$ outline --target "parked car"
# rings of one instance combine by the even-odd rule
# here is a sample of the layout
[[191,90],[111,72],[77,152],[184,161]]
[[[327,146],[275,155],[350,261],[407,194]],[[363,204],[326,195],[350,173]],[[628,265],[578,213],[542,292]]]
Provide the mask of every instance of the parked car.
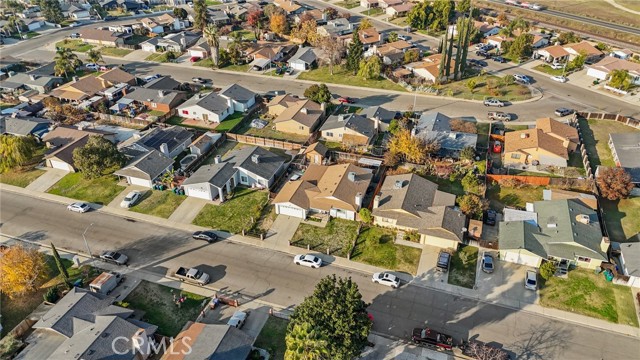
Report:
[[439,271],[443,272],[447,272],[449,268],[451,259],[451,254],[445,250],[441,250],[438,256],[436,270]]
[[227,323],[229,326],[237,328],[242,328],[248,316],[248,313],[243,311],[236,311],[232,316]]
[[537,274],[535,271],[531,270],[527,270],[525,276],[525,280],[524,284],[526,289],[535,291],[536,289],[537,291]]
[[544,9],[545,8],[541,5],[535,4],[530,4],[529,7],[529,9],[537,11],[540,11]]
[[217,234],[213,231],[212,230],[208,230],[206,231],[197,231],[192,234],[192,238],[194,239],[208,241],[206,242],[211,243],[217,240],[218,238]]
[[385,272],[382,272],[378,273],[374,273],[372,277],[372,282],[392,287],[393,288],[398,288],[400,284],[400,279],[396,276],[390,273]]
[[87,63],[86,65],[85,63],[85,68],[88,69],[96,71],[98,71],[100,67],[98,64],[92,63]]
[[407,41],[411,39],[411,37],[407,35],[398,34],[398,37],[397,35],[398,40]]
[[309,254],[303,255],[305,254],[301,255],[298,255],[294,257],[294,262],[296,265],[300,265],[310,267],[315,269],[321,267],[322,265],[322,261],[319,257]]
[[113,251],[105,251],[99,256],[100,260],[118,265],[126,265],[128,261],[128,257],[125,255],[121,253]]
[[556,116],[563,117],[574,113],[575,112],[573,109],[565,108],[557,108],[554,113]]
[[513,120],[511,114],[499,111],[494,111],[496,112],[488,112],[488,117],[490,120],[505,121],[509,121]]
[[339,97],[337,101],[342,104],[351,104],[355,103],[355,100],[351,98],[347,97]]
[[124,276],[116,272],[103,272],[90,283],[89,288],[91,292],[103,294],[108,295],[120,284],[126,280]]
[[173,275],[181,281],[186,282],[184,281],[195,283],[201,286],[206,285],[210,280],[210,275],[201,271],[196,268],[179,267]]
[[68,36],[73,39],[77,39],[81,37],[80,33],[72,33]]
[[516,82],[519,82],[525,84],[529,84],[531,83],[531,79],[528,76],[520,74],[515,74],[514,77]]
[[557,70],[561,69],[565,67],[565,64],[555,63],[551,63],[553,64],[549,65],[552,69]]
[[153,74],[155,75],[151,75],[144,78],[142,79],[146,82],[150,82],[151,81],[159,78],[163,76],[160,74]]
[[506,63],[507,61],[506,59],[500,56],[494,56],[493,59],[493,61],[501,63]]
[[479,50],[485,47],[486,44],[482,43],[479,43],[475,45],[475,49],[478,50]]
[[117,19],[117,17],[115,16],[106,16],[104,19],[104,21],[113,21]]
[[195,56],[191,57],[189,61],[193,63],[194,63],[201,60],[202,58],[200,57]]
[[493,273],[494,269],[494,260],[492,255],[486,252],[483,252],[482,257],[481,264],[481,268],[483,272],[488,273]]
[[123,208],[129,208],[133,206],[141,199],[142,195],[139,191],[130,191],[125,197],[122,201],[120,205]]
[[294,73],[294,69],[292,68],[287,68],[287,71],[286,69],[285,74],[289,75],[293,75]]
[[195,83],[201,84],[206,82],[206,80],[202,78],[198,77],[193,77],[192,80]]
[[485,57],[483,58],[488,59],[492,57],[490,54],[485,51],[481,50],[477,51],[476,50],[476,55],[481,57]]
[[90,211],[91,207],[87,204],[83,202],[76,202],[67,206],[67,210],[80,213],[84,213]]
[[505,104],[501,101],[497,99],[487,99],[482,103],[486,106],[492,106],[503,107],[504,105]]
[[489,209],[484,214],[484,220],[483,222],[488,225],[493,226],[496,224],[497,213],[493,210]]
[[567,82],[568,80],[568,78],[564,76],[551,76],[551,79],[558,82],[563,83]]

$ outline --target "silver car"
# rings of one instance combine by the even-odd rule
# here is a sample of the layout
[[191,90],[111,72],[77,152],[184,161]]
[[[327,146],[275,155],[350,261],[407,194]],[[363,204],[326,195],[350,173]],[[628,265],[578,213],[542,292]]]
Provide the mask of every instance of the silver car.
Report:
[[132,192],[128,193],[122,201],[120,205],[123,208],[129,208],[133,206],[141,199],[142,195],[139,191],[130,191]]
[[501,101],[496,99],[488,99],[483,102],[483,104],[486,106],[492,106],[503,107],[504,105],[505,104]]
[[76,202],[67,206],[67,210],[80,213],[84,213],[90,211],[91,207],[87,204],[83,202]]
[[121,253],[113,251],[105,251],[100,255],[100,259],[103,261],[111,263],[118,265],[126,265],[128,261],[128,257],[125,255]]
[[316,269],[322,266],[322,261],[319,257],[309,254],[305,254],[307,255],[298,255],[294,257],[294,263],[297,265],[301,265],[309,267]]
[[248,313],[241,311],[236,311],[227,323],[227,325],[238,328],[242,328],[248,316]]
[[525,284],[525,289],[536,291],[537,289],[537,274],[535,271],[531,270],[527,270],[526,272],[524,285]]
[[373,274],[372,278],[372,282],[392,287],[393,288],[398,288],[400,284],[400,279],[396,276],[390,273],[384,272],[380,272],[382,273],[377,273]]

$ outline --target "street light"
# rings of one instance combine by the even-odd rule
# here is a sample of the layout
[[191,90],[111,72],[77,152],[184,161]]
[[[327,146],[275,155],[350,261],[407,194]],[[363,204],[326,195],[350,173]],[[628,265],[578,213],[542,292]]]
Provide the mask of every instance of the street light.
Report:
[[87,226],[82,235],[84,241],[90,258],[92,258],[92,254],[90,249],[86,238],[85,235],[89,229],[90,227],[94,225],[94,223],[91,223],[91,224]]

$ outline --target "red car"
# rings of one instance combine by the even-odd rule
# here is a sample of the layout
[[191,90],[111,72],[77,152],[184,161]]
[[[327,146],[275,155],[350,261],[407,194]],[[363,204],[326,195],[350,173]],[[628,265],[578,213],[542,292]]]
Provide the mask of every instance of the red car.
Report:
[[493,152],[496,153],[501,153],[502,151],[502,145],[500,141],[495,141],[494,145],[493,146]]
[[190,58],[190,62],[194,63],[195,62],[199,61],[202,59],[199,57],[194,57],[196,56]]
[[346,103],[347,104],[351,104],[355,103],[355,100],[351,98],[347,97],[340,97],[338,100],[338,102],[342,104]]

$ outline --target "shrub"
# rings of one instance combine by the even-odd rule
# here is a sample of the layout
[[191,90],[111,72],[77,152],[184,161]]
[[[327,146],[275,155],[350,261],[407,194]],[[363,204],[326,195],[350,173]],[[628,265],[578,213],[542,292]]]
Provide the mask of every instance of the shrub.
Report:
[[359,214],[361,221],[368,224],[369,223],[371,223],[372,219],[372,215],[370,210],[367,208],[362,208],[361,210],[360,208]]
[[19,349],[23,346],[23,342],[19,339],[12,335],[8,335],[0,340],[0,359],[4,360],[5,359],[11,359],[15,353],[17,353]]
[[131,305],[127,302],[121,301],[116,301],[114,304],[121,307],[126,308],[127,308]]
[[56,287],[50,287],[44,295],[43,294],[44,301],[51,303],[56,303],[59,298],[58,292]]
[[540,267],[540,274],[543,279],[548,280],[554,275],[556,271],[556,267],[555,266],[552,262],[546,261]]

